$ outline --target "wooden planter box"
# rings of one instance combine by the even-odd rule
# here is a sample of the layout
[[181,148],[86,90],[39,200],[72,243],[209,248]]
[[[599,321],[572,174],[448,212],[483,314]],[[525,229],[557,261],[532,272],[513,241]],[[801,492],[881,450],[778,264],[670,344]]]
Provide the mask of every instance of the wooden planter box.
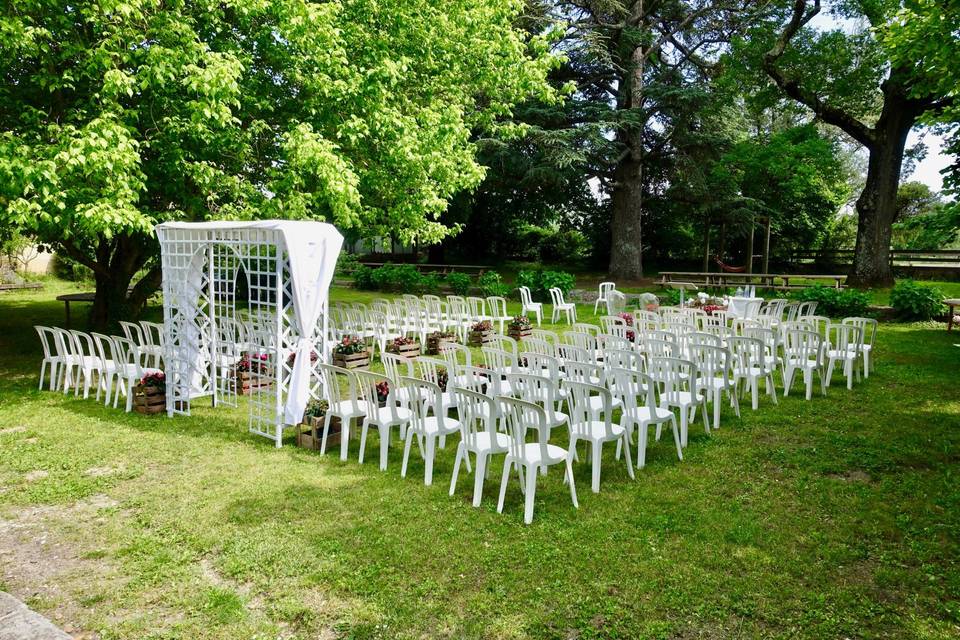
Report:
[[419,342],[413,342],[415,343],[394,347],[392,344],[388,345],[387,351],[406,358],[411,359],[418,357],[421,352],[421,346]]
[[137,385],[134,388],[133,404],[134,411],[143,414],[152,414],[161,413],[166,411],[166,391],[157,387]]
[[529,338],[532,334],[532,327],[522,329],[508,328],[508,336],[518,341],[519,341],[525,338]]
[[456,337],[445,337],[437,338],[439,337],[428,336],[427,341],[427,347],[426,352],[430,355],[435,355],[439,354],[444,346],[448,344],[453,344],[457,343]]
[[[311,417],[297,426],[296,439],[296,445],[300,447],[312,450],[319,451],[322,441],[324,417],[317,418]],[[327,450],[329,451],[331,447],[339,447],[341,436],[341,422],[339,417],[332,417],[327,440]]]
[[469,344],[472,346],[481,346],[491,341],[496,332],[491,329],[486,331],[471,331],[469,335]]
[[272,381],[267,378],[247,371],[236,372],[236,377],[235,381],[236,387],[236,391],[238,395],[250,395],[254,389],[267,388],[272,386]]
[[358,353],[344,355],[334,352],[332,360],[334,365],[340,367],[348,369],[363,368],[368,367],[370,363],[370,350],[366,350]]

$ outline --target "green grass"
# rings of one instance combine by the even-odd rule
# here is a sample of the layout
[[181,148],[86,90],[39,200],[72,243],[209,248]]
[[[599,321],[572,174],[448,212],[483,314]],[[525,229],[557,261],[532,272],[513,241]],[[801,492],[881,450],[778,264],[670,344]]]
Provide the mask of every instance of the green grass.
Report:
[[[631,638],[943,638],[960,636],[960,397],[956,381],[960,334],[948,335],[939,324],[882,325],[875,374],[848,393],[838,376],[827,397],[807,402],[794,395],[737,419],[725,409],[721,429],[709,436],[694,427],[682,464],[666,439],[649,447],[647,467],[631,482],[609,446],[604,456],[601,494],[589,493],[589,466],[582,461],[574,468],[582,507],[574,511],[556,468],[539,483],[534,524],[522,525],[522,497],[513,481],[503,515],[495,512],[498,473],[486,483],[482,508],[470,507],[471,478],[462,478],[454,498],[447,495],[455,447],[439,452],[434,487],[422,486],[422,463],[414,457],[406,480],[399,477],[401,448],[391,447],[388,471],[356,463],[356,443],[347,462],[286,446],[281,449],[247,432],[245,410],[214,410],[198,401],[191,419],[129,415],[93,402],[35,389],[40,349],[30,325],[62,322],[63,306],[52,299],[70,286],[50,281],[43,292],[4,294],[0,301],[0,518],[17,522],[42,520],[45,538],[70,547],[80,564],[59,579],[61,593],[30,599],[44,613],[65,612],[65,621],[108,640],[116,638]],[[24,597],[34,594],[15,564],[0,554],[4,587]],[[334,299],[367,300],[380,294],[335,290]],[[39,469],[49,474],[31,482],[26,475]]]

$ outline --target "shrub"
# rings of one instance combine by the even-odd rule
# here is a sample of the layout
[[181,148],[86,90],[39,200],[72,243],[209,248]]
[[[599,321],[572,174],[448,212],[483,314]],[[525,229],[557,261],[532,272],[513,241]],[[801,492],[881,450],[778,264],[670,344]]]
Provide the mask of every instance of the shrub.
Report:
[[918,320],[928,320],[942,313],[942,307],[943,293],[936,287],[921,284],[909,279],[897,282],[890,294],[890,302],[899,317],[903,319]]
[[342,278],[351,276],[362,266],[359,261],[356,255],[344,252],[341,252],[336,263],[335,274],[335,278]]
[[565,229],[556,231],[542,238],[540,242],[540,255],[542,260],[546,262],[567,262],[579,260],[585,257],[590,244],[580,231],[573,229]]
[[538,295],[539,281],[538,272],[526,270],[521,270],[517,273],[516,282],[516,287],[527,286],[530,290],[532,296],[537,297]]
[[455,295],[464,296],[468,295],[471,285],[471,280],[469,275],[456,272],[451,272],[446,277],[446,282]]
[[517,286],[526,286],[530,288],[532,297],[537,300],[550,301],[549,288],[558,287],[566,296],[575,285],[575,279],[572,274],[562,271],[549,271],[539,270],[537,271],[519,271],[517,277]]
[[818,314],[831,317],[852,316],[862,316],[866,310],[870,297],[864,292],[854,289],[838,289],[821,285],[815,285],[803,289],[793,294],[794,299],[800,301],[816,301],[818,305],[816,310]]
[[409,292],[419,290],[421,283],[422,276],[414,265],[408,264],[395,265],[388,263],[374,271],[373,279],[379,289],[386,291],[398,291]]
[[421,294],[431,294],[436,293],[440,290],[441,279],[439,275],[435,273],[428,274],[422,274],[420,277],[420,283],[419,290]]
[[509,291],[509,287],[503,281],[499,273],[495,271],[485,271],[478,279],[477,283],[481,290],[484,296],[497,296],[504,297],[508,295]]
[[660,304],[668,306],[675,306],[680,304],[681,294],[680,290],[674,289],[669,289],[661,293],[657,294]]
[[377,284],[374,279],[374,269],[364,265],[360,265],[353,273],[354,284],[356,288],[364,290],[373,290],[377,288]]

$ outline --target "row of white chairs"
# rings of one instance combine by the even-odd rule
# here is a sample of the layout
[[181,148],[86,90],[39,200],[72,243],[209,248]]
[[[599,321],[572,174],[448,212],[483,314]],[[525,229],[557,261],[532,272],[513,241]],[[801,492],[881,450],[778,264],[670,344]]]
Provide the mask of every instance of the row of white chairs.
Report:
[[[321,450],[325,451],[331,417],[341,418],[341,459],[347,459],[352,420],[360,420],[360,460],[362,464],[369,429],[376,426],[380,435],[380,469],[385,470],[392,429],[398,426],[404,447],[401,475],[405,477],[412,443],[415,438],[425,462],[424,482],[431,485],[435,454],[447,437],[460,433],[450,490],[453,495],[462,463],[470,470],[471,454],[476,461],[474,504],[479,505],[489,455],[505,453],[498,511],[503,509],[504,494],[512,469],[517,469],[525,496],[525,522],[531,521],[536,474],[555,464],[566,463],[565,481],[571,482],[571,497],[576,505],[572,471],[577,441],[591,442],[592,490],[599,491],[601,444],[616,441],[618,459],[623,449],[630,477],[634,474],[629,447],[637,447],[636,466],[644,467],[649,427],[655,425],[657,441],[663,424],[671,425],[679,460],[688,441],[688,427],[702,410],[705,432],[711,433],[709,415],[712,404],[713,428],[719,428],[722,401],[725,395],[738,417],[740,393],[750,388],[753,409],[758,407],[758,387],[761,379],[775,404],[777,400],[773,372],[782,369],[786,396],[796,371],[802,372],[810,399],[813,372],[819,373],[824,394],[835,363],[842,361],[850,384],[857,362],[864,359],[862,332],[875,321],[850,317],[841,323],[830,324],[824,336],[798,320],[774,330],[758,326],[744,328],[744,335],[730,335],[725,344],[712,334],[696,331],[672,333],[659,329],[635,342],[601,331],[601,327],[586,324],[562,335],[535,329],[534,337],[518,342],[501,335],[482,348],[483,367],[473,366],[470,349],[460,344],[447,344],[440,358],[421,356],[412,360],[390,353],[382,354],[384,375],[321,365],[329,408],[323,430]],[[566,425],[570,441],[567,449],[549,443],[552,429]],[[391,391],[385,399],[376,394],[384,382]],[[621,410],[619,423],[613,422],[613,410]],[[530,431],[537,433],[535,442],[527,442]]]
[[160,371],[162,344],[162,325],[146,322],[137,323],[121,323],[126,336],[110,335],[38,325],[34,327],[39,336],[43,352],[39,384],[41,390],[46,378],[51,391],[62,390],[65,395],[72,388],[76,397],[83,388],[83,397],[88,398],[92,385],[96,387],[96,400],[104,393],[104,404],[117,406],[121,393],[126,396],[126,411],[132,411],[133,388],[148,374]]

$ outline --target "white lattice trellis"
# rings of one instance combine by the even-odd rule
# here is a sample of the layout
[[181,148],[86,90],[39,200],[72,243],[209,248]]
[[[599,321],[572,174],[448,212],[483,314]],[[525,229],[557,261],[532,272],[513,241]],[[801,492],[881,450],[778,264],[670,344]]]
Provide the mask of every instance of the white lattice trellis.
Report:
[[[250,376],[249,431],[270,438],[280,447],[284,425],[296,423],[310,395],[317,396],[321,380],[316,366],[329,357],[327,321],[327,293],[343,238],[330,224],[298,221],[264,221],[241,223],[163,223],[155,229],[161,243],[168,415],[190,414],[191,400],[210,396],[214,405],[237,406],[237,370],[247,368]],[[245,303],[237,299],[245,281],[247,298]]]

